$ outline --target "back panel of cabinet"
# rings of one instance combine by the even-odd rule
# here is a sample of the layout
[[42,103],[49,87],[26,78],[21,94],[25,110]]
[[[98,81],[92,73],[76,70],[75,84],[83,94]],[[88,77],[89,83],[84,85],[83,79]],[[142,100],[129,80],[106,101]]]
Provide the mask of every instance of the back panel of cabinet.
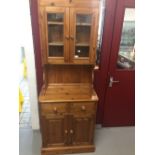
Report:
[[51,66],[49,65],[44,68],[45,77],[45,81],[49,84],[54,83],[92,83],[92,78],[93,66],[88,66],[76,65],[51,65]]

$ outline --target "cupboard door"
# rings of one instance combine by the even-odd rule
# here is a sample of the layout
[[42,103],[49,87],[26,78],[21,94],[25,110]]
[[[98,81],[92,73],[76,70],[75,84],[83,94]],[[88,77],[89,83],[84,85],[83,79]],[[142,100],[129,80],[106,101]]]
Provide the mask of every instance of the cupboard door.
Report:
[[56,7],[46,7],[45,10],[45,23],[46,39],[47,57],[48,63],[63,63],[68,61],[69,42],[69,29],[68,24],[69,26],[69,10],[68,8]]
[[96,51],[97,35],[98,21],[97,23],[98,14],[98,10],[93,8],[71,8],[70,11],[70,48],[71,46],[70,53],[70,58],[72,62],[81,64],[85,63],[87,64],[96,62],[95,61]]
[[56,116],[55,118],[50,116],[50,114],[45,115],[47,116],[43,116],[41,117],[42,129],[42,133],[43,147],[58,146],[63,146],[67,144],[67,132],[68,134],[66,120],[64,116]]
[[74,116],[73,119],[73,129],[70,130],[70,133],[72,137],[72,144],[75,145],[85,145],[92,144],[93,142],[94,133],[94,129],[95,117],[91,116],[81,117],[80,116],[78,117]]

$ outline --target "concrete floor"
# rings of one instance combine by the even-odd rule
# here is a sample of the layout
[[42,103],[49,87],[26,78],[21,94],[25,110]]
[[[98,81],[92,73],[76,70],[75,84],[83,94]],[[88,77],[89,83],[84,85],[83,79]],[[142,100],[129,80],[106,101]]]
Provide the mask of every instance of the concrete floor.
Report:
[[[135,153],[135,134],[134,136],[135,131],[134,127],[113,127],[115,128],[109,127],[111,128],[97,128],[95,132],[95,139],[96,151],[93,153],[85,153],[82,155],[134,155]],[[19,137],[19,155],[40,155],[41,140],[41,136],[39,131],[33,131],[29,128],[20,128]],[[76,154],[74,155],[78,155],[80,154]]]

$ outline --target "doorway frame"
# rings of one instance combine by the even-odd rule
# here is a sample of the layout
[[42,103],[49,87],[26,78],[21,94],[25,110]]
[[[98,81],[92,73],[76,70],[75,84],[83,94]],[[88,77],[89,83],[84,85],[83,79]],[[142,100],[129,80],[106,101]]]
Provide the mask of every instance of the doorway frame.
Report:
[[33,41],[31,22],[30,9],[30,5],[29,1],[27,1],[22,4],[24,8],[26,13],[25,14],[27,15],[25,15],[27,19],[26,19],[29,24],[28,26],[28,23],[24,30],[28,33],[24,36],[24,44],[23,46],[25,51],[25,55],[27,68],[27,77],[28,81],[29,97],[30,104],[31,122],[32,128],[33,130],[37,130],[40,129],[39,120],[38,100],[37,93],[37,87],[36,74],[35,57]]

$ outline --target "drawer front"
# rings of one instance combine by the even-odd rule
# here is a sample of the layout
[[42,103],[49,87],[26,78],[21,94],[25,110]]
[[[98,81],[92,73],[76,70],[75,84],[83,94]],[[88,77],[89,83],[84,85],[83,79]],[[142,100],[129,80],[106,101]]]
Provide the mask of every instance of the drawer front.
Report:
[[69,4],[69,0],[38,0],[38,4],[42,6],[68,6]]
[[86,103],[84,102],[82,103],[72,103],[70,108],[70,112],[75,115],[80,115],[91,114],[95,114],[96,112],[96,103],[94,102],[90,102]]
[[71,0],[70,6],[71,5],[77,7],[99,7],[99,0]]
[[42,103],[41,106],[41,114],[44,115],[50,114],[54,115],[63,114],[67,112],[67,104],[65,103]]

